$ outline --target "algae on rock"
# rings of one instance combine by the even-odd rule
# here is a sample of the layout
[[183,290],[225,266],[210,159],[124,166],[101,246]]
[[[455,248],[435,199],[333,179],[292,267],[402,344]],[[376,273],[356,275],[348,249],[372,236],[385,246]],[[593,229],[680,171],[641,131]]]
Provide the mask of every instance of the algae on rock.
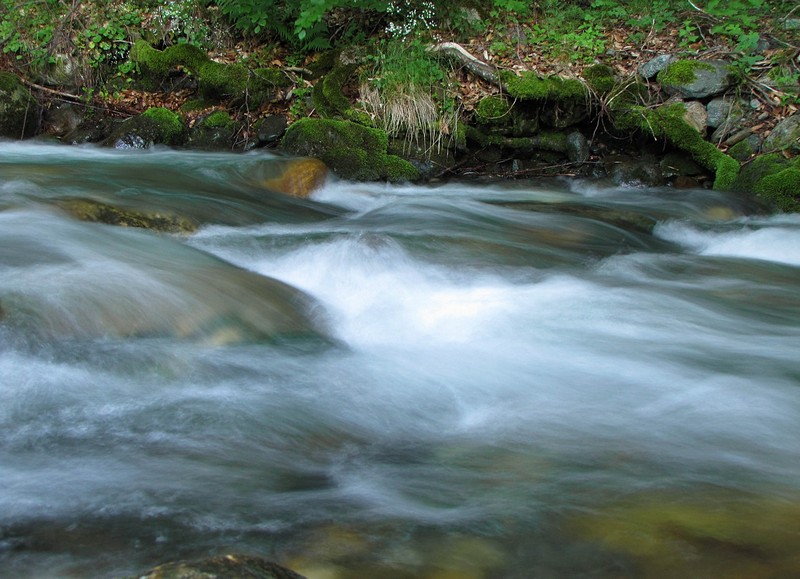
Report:
[[388,137],[384,131],[363,126],[353,122],[340,120],[303,118],[290,126],[282,141],[282,147],[293,154],[318,158],[341,178],[360,181],[369,180],[386,180],[394,182],[411,181],[419,178],[419,172],[407,161],[387,153]]

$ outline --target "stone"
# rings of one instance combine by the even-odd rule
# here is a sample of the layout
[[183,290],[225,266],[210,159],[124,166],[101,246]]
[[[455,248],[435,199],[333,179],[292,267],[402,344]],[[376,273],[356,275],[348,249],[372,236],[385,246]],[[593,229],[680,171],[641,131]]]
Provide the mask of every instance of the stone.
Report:
[[255,130],[258,146],[270,145],[276,143],[285,134],[287,127],[287,119],[282,115],[277,115],[273,114],[265,117],[256,122]]
[[717,128],[726,123],[735,123],[742,119],[742,115],[741,108],[734,99],[723,97],[712,99],[706,106],[708,116],[707,125],[713,128]]
[[784,119],[775,126],[763,144],[763,150],[767,152],[789,150],[795,152],[800,152],[800,114],[795,114]]
[[643,78],[647,80],[653,79],[660,71],[667,67],[670,63],[675,61],[677,57],[667,54],[662,54],[641,65],[637,68],[637,73]]
[[180,116],[164,108],[151,108],[139,115],[128,119],[116,127],[108,137],[103,141],[103,145],[119,149],[146,149],[159,144],[174,146],[182,145],[186,138],[187,131],[184,123]]
[[588,141],[584,135],[578,131],[574,131],[567,135],[566,144],[568,158],[571,162],[584,163],[589,160],[590,154]]
[[640,159],[619,155],[607,157],[604,163],[609,178],[617,185],[630,186],[660,186],[664,185],[664,180],[661,168],[655,158],[648,157]]
[[160,565],[143,574],[137,575],[137,579],[274,579],[306,579],[304,576],[270,561],[257,557],[234,554],[230,554],[192,562],[173,562]]
[[668,94],[677,95],[693,99],[702,99],[721,94],[733,84],[734,76],[732,69],[727,62],[719,60],[705,60],[701,61],[687,60],[678,60],[671,63],[657,74],[657,80]]
[[743,162],[748,160],[760,151],[761,145],[761,138],[757,135],[751,134],[729,148],[728,153],[730,156],[738,161]]
[[39,126],[39,116],[40,108],[38,102],[16,75],[6,72],[0,72],[0,137],[15,139],[23,139],[32,137],[37,133]]
[[693,128],[698,131],[701,135],[705,135],[707,128],[707,121],[708,117],[706,107],[697,101],[691,101],[684,103],[685,110],[684,117],[684,121]]
[[328,167],[321,161],[314,158],[303,158],[289,161],[287,166],[280,176],[268,179],[263,184],[267,189],[298,198],[306,198],[324,183],[328,174]]
[[58,138],[62,138],[76,130],[80,125],[83,119],[83,115],[76,105],[71,103],[63,103],[50,109],[45,116],[45,132]]

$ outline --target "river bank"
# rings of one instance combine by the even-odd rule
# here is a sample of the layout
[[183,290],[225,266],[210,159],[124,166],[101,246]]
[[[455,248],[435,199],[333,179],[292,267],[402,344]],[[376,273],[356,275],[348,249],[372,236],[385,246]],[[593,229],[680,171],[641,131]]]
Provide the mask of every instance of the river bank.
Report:
[[607,50],[590,62],[548,61],[519,39],[513,55],[497,46],[507,45],[513,29],[506,27],[502,38],[496,31],[457,43],[443,40],[427,44],[424,51],[450,71],[439,88],[430,88],[434,100],[450,102],[452,116],[419,120],[431,96],[418,93],[399,103],[384,101],[368,73],[375,68],[375,53],[368,43],[307,56],[298,66],[287,66],[293,55],[254,62],[255,47],[213,53],[190,44],[155,47],[141,38],[124,55],[132,72],[130,85],[87,100],[48,84],[47,79],[64,77],[54,70],[34,81],[4,73],[0,89],[7,102],[0,125],[4,137],[48,138],[71,144],[95,143],[118,148],[144,148],[160,145],[198,150],[250,150],[262,148],[321,159],[338,177],[354,180],[424,181],[443,178],[485,176],[508,178],[571,176],[605,179],[618,185],[693,188],[713,187],[753,196],[769,210],[797,211],[800,186],[800,117],[797,113],[797,51],[790,42],[797,33],[770,27],[749,56],[708,39],[689,46],[670,33],[652,34],[635,45],[623,27],[605,32]]

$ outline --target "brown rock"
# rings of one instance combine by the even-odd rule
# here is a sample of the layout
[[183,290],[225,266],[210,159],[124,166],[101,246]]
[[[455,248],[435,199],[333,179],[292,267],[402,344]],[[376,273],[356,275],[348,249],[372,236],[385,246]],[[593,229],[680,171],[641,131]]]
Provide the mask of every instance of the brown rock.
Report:
[[315,190],[323,184],[328,174],[328,167],[321,161],[314,158],[303,158],[290,161],[281,175],[264,181],[264,186],[271,190],[279,192],[293,197],[306,198]]

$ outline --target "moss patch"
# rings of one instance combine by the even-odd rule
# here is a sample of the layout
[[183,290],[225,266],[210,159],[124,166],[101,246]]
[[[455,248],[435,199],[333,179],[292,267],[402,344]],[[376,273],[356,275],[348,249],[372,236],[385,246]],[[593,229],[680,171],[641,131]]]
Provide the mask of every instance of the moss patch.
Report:
[[690,60],[678,60],[670,64],[659,72],[656,78],[659,83],[671,86],[689,84],[695,81],[697,76],[696,74],[698,70],[714,70],[714,67],[706,63]]
[[615,76],[614,71],[610,66],[602,64],[595,64],[585,69],[583,73],[583,78],[591,88],[595,92],[600,95],[604,95],[610,93],[617,86],[617,80]]
[[738,162],[718,149],[711,143],[703,139],[702,135],[684,120],[685,108],[681,102],[653,109],[642,107],[632,107],[618,113],[614,120],[617,127],[624,129],[639,129],[658,138],[665,138],[675,146],[690,154],[697,163],[715,173],[714,188],[724,190],[732,189],[741,167]]
[[0,72],[0,136],[15,139],[27,138],[33,136],[38,128],[39,105],[35,98],[13,73]]
[[388,180],[397,182],[419,179],[419,172],[407,161],[387,153],[388,137],[384,131],[362,126],[349,121],[304,118],[299,120],[290,126],[282,141],[282,147],[293,154],[318,158],[340,177],[353,180]]
[[484,98],[479,102],[475,109],[475,118],[479,124],[493,124],[502,121],[508,117],[511,109],[511,105],[506,98],[497,95],[493,95]]
[[525,72],[521,76],[517,76],[505,70],[500,76],[508,94],[515,98],[535,100],[562,100],[567,101],[572,100],[585,99],[588,94],[586,86],[577,79],[567,79],[555,76],[543,78],[533,72]]

